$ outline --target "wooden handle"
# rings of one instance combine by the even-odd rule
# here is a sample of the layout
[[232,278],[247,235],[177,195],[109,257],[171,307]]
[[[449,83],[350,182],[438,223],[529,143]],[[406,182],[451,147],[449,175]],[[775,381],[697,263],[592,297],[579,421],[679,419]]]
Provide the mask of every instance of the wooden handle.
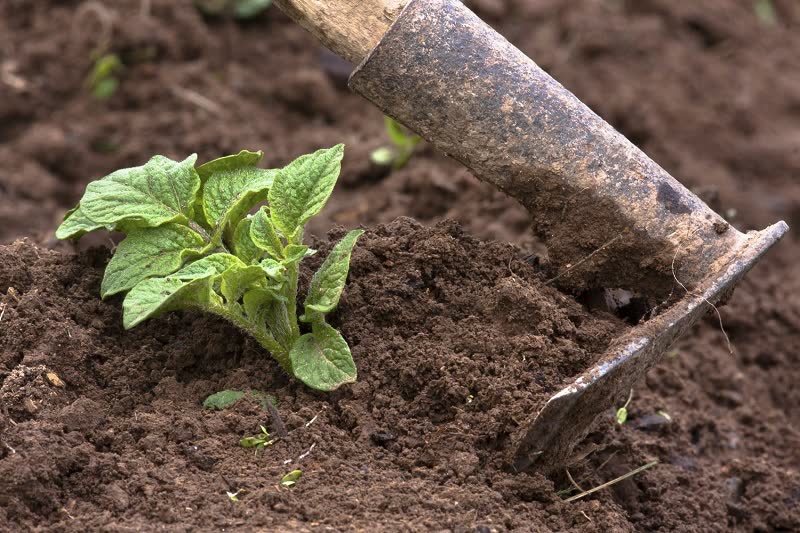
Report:
[[336,54],[357,65],[378,43],[409,0],[275,0],[275,4],[285,13],[320,40],[323,44]]

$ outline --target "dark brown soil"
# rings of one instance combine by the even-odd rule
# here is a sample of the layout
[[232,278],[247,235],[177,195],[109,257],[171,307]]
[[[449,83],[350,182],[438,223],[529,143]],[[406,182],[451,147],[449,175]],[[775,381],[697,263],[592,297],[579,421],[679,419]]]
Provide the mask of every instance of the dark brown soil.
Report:
[[[800,530],[800,298],[800,246],[793,232],[747,279],[721,314],[736,354],[729,355],[715,316],[703,323],[634,391],[628,424],[617,429],[612,412],[597,422],[569,471],[583,487],[595,486],[657,458],[659,466],[576,504],[562,504],[554,492],[570,487],[567,479],[510,475],[502,467],[523,409],[590,360],[603,344],[591,345],[589,324],[611,328],[539,286],[538,274],[518,258],[538,250],[522,207],[474,180],[459,166],[424,147],[405,169],[388,174],[369,163],[368,152],[386,141],[380,114],[344,88],[339,68],[303,32],[274,10],[243,24],[201,17],[189,2],[110,1],[111,47],[127,64],[119,89],[107,103],[94,100],[83,85],[102,28],[83,2],[0,2],[0,243],[24,236],[68,253],[70,246],[51,242],[53,229],[89,181],[119,167],[140,164],[155,152],[179,158],[196,151],[203,160],[244,148],[263,149],[271,167],[321,146],[348,143],[342,184],[313,231],[322,235],[333,223],[373,226],[405,214],[427,223],[455,217],[470,235],[518,243],[524,252],[460,236],[453,225],[418,230],[405,220],[371,234],[355,254],[356,266],[337,324],[354,346],[361,382],[331,397],[306,392],[287,381],[254,345],[220,321],[189,315],[173,315],[123,334],[117,301],[99,302],[97,280],[108,253],[96,251],[72,258],[18,243],[0,257],[0,380],[9,412],[0,416],[0,528],[131,529],[309,528],[316,523],[365,529],[462,529],[518,527],[523,530]],[[708,1],[478,0],[468,3],[564,84],[741,229],[759,228],[778,219],[800,224],[800,5],[794,0],[773,0],[777,23],[759,21],[751,0]],[[246,386],[273,391],[291,435],[255,456],[235,444],[270,416],[247,400],[222,413],[201,410],[202,397],[221,388]],[[306,472],[296,489],[277,489],[277,480],[297,463]],[[545,319],[536,325],[507,320],[521,310]],[[527,372],[531,353],[553,355],[537,361],[541,376]],[[240,503],[230,502],[224,491],[241,488]],[[84,237],[81,250],[108,239]],[[56,373],[65,386],[53,385],[44,368]],[[416,245],[402,242],[414,233],[421,235]]]
[[[285,376],[259,347],[220,321],[200,316],[170,316],[124,334],[120,329],[119,301],[97,301],[105,251],[69,256],[40,249],[22,241],[0,249],[1,281],[5,314],[0,342],[4,347],[2,368],[8,368],[0,395],[5,410],[0,482],[0,498],[8,520],[27,527],[39,524],[81,528],[115,525],[144,530],[156,523],[224,527],[239,525],[276,527],[299,522],[365,528],[409,524],[433,527],[523,527],[562,506],[544,479],[510,473],[511,447],[521,426],[568,378],[581,372],[626,325],[610,316],[592,316],[557,290],[544,286],[512,245],[478,243],[450,222],[428,229],[409,219],[401,219],[365,235],[352,257],[352,280],[334,321],[348,339],[359,368],[359,382],[332,394],[315,394]],[[258,455],[236,445],[262,423],[276,431],[266,411],[243,400],[225,412],[210,412],[200,404],[207,395],[226,388],[259,389],[274,396],[290,433]],[[299,485],[292,490],[276,487],[282,475],[295,468],[304,470]],[[245,489],[238,504],[230,501],[225,491]]]

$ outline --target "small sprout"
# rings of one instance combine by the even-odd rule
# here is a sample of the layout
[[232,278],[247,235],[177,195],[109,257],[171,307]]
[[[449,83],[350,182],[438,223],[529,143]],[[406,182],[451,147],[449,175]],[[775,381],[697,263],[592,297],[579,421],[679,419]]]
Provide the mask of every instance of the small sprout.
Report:
[[391,148],[387,147],[382,147],[375,150],[371,153],[371,160],[376,164],[382,166],[387,166],[391,165],[394,161],[395,157],[395,153]]
[[264,426],[260,425],[261,434],[254,436],[246,437],[240,440],[240,446],[247,448],[255,448],[255,452],[273,444],[278,439],[271,439],[270,435]]
[[225,14],[232,14],[235,18],[244,20],[256,17],[272,5],[273,0],[195,0],[195,5],[203,14],[211,16],[217,16]]
[[119,80],[117,74],[124,69],[124,65],[116,54],[109,53],[101,56],[95,61],[92,71],[87,79],[86,84],[94,97],[98,100],[105,100],[113,96],[119,84]]
[[474,395],[470,394],[467,398],[467,402],[465,403],[469,404],[473,402],[475,397]]
[[119,149],[119,145],[115,142],[104,139],[100,139],[91,143],[90,146],[91,150],[97,153],[111,153],[115,152]]
[[282,477],[280,484],[285,487],[289,488],[295,485],[302,474],[302,470],[293,470]]
[[226,491],[226,493],[229,499],[233,502],[239,502],[238,495],[241,494],[245,493],[247,491],[244,489],[240,489],[235,492]]
[[390,117],[385,117],[385,123],[386,129],[393,146],[379,148],[373,151],[370,156],[373,163],[382,166],[387,166],[391,165],[394,170],[402,169],[408,162],[412,156],[416,147],[421,141],[421,137],[410,132]]
[[774,26],[777,22],[777,15],[773,4],[771,0],[755,0],[753,7],[754,12],[763,26]]
[[629,396],[626,402],[623,407],[619,408],[616,413],[616,419],[617,423],[621,426],[627,421],[628,413],[627,409],[632,399],[633,393],[633,389],[631,389]]
[[658,410],[656,414],[664,418],[669,422],[673,421],[672,420],[672,417],[666,412],[662,410]]

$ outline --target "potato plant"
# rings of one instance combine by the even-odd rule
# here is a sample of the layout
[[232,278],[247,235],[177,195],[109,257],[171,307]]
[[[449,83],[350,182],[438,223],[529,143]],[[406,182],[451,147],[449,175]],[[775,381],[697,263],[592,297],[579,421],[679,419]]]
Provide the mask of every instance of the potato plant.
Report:
[[[143,166],[119,170],[88,185],[79,205],[67,213],[55,236],[62,239],[75,238],[96,229],[117,230],[127,234],[105,270],[100,293],[104,299],[119,293],[127,293],[123,302],[123,325],[128,330],[146,320],[174,310],[193,309],[222,316],[256,339],[287,372],[313,388],[327,391],[356,380],[356,369],[348,345],[339,332],[327,323],[325,316],[336,308],[348,274],[351,251],[362,230],[350,231],[334,248],[313,277],[299,319],[310,331],[301,333],[296,306],[300,261],[316,252],[303,244],[304,225],[322,210],[340,174],[343,145],[302,156],[280,170],[257,169],[262,153],[246,151],[214,160],[195,168],[196,154],[177,162],[162,156],[154,156]],[[248,213],[267,200],[268,204],[252,215]]]

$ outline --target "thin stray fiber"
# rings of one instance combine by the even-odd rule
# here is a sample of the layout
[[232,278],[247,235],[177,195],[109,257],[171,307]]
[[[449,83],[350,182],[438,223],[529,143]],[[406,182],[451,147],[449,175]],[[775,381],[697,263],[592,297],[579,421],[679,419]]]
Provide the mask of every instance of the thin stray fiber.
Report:
[[675,262],[680,248],[678,248],[673,257],[671,267],[673,278],[686,292],[688,294],[701,297],[705,302],[713,308],[717,315],[719,322],[720,329],[724,335],[727,345],[728,350],[732,356],[734,354],[730,340],[728,335],[724,328],[722,317],[717,307],[711,302],[700,294],[695,293],[689,290],[678,278],[675,271]]
[[564,500],[566,502],[571,502],[582,498],[593,493],[608,487],[633,476],[658,464],[658,460],[651,462],[608,482],[588,490]]
[[622,235],[618,235],[610,240],[576,263],[567,268],[556,276],[545,282],[546,286],[552,283],[576,268],[590,259],[598,253],[611,245],[622,237]]

